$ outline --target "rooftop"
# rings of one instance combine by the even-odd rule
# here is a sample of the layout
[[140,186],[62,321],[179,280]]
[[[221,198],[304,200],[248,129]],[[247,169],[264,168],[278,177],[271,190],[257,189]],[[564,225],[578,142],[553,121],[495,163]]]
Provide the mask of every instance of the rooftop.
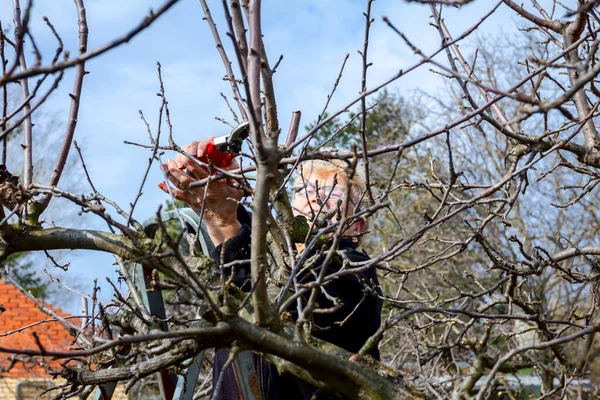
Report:
[[[43,312],[34,302],[14,286],[0,279],[0,348],[23,349],[38,349],[39,347],[34,336],[36,334],[42,347],[46,350],[55,351],[66,351],[70,349],[72,338],[64,327],[52,317]],[[10,366],[12,355],[5,352],[0,352],[0,378],[28,378],[49,377],[47,370],[27,356],[18,356],[11,368],[5,371]],[[54,360],[48,357],[36,357],[37,361],[42,361],[53,369],[60,369],[60,360]],[[61,310],[46,303],[42,303],[62,317],[70,316]]]

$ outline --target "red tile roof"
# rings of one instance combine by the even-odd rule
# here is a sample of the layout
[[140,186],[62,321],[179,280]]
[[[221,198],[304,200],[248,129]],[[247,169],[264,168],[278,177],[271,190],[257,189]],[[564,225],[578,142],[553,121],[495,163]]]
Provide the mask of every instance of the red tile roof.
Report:
[[[0,347],[22,349],[38,349],[33,333],[37,334],[42,345],[46,350],[59,351],[65,351],[69,350],[72,338],[64,328],[50,316],[41,311],[34,302],[12,285],[0,279],[0,304],[5,310],[0,307]],[[11,355],[6,353],[0,353],[0,378],[20,378],[49,377],[47,370],[41,367],[34,362],[28,362],[18,361],[8,372],[1,372],[9,365]],[[36,357],[37,361],[42,360],[53,369],[60,369],[60,360],[53,360],[48,357]],[[54,310],[60,317],[69,315],[58,308],[45,304],[48,307]],[[18,332],[6,335],[12,331],[26,327]],[[30,327],[26,326],[39,323]]]

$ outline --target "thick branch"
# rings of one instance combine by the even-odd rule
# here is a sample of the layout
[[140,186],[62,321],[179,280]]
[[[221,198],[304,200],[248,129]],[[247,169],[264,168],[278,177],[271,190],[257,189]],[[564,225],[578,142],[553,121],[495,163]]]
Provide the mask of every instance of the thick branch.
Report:
[[[578,47],[575,48],[565,53],[565,59],[572,67],[567,69],[570,83],[572,87],[580,87],[573,94],[573,98],[579,117],[582,118],[590,113],[590,109],[588,101],[583,85],[592,80],[597,74],[597,67],[584,74],[588,79],[581,77],[579,69],[575,67],[581,62],[578,52]],[[570,46],[579,40],[585,26],[585,13],[578,13],[575,20],[566,26],[563,33],[565,48]],[[592,119],[589,119],[583,127],[584,143],[585,148],[590,151],[598,147],[600,143],[598,132]],[[596,70],[591,77],[590,72]]]
[[0,352],[16,354],[53,356],[60,358],[82,357],[92,355],[119,345],[167,339],[184,339],[168,352],[154,357],[150,360],[119,368],[102,369],[97,371],[83,371],[76,375],[69,369],[63,370],[63,377],[80,384],[98,384],[146,376],[191,358],[206,348],[228,346],[234,341],[247,348],[263,352],[265,356],[277,366],[280,372],[287,371],[320,387],[327,386],[354,399],[421,399],[425,397],[410,386],[401,375],[368,357],[353,358],[352,354],[332,344],[313,338],[310,343],[299,342],[292,339],[293,335],[285,333],[280,335],[258,327],[235,315],[213,327],[185,329],[181,331],[163,332],[141,335],[127,335],[113,341],[109,341],[89,350],[62,352],[0,348]]
[[252,287],[253,285],[252,300],[255,312],[255,322],[261,326],[277,324],[277,316],[269,301],[266,282],[268,269],[267,246],[266,236],[267,232],[267,222],[269,211],[269,196],[271,188],[276,184],[278,162],[280,158],[277,145],[277,136],[265,138],[263,133],[260,94],[260,81],[262,42],[261,33],[261,0],[254,0],[249,3],[250,50],[247,61],[247,89],[251,122],[252,142],[257,150],[257,174],[252,222],[251,261]]
[[[256,185],[254,189],[254,203],[252,221],[251,255],[252,297],[255,313],[255,322],[262,326],[276,324],[277,316],[269,301],[266,282],[268,270],[267,243],[266,237],[267,233],[267,222],[270,211],[269,204],[271,188],[276,187],[278,158],[277,145],[275,138],[266,138],[267,154],[262,155],[267,160],[258,160]],[[274,150],[269,158],[269,151],[272,147]],[[271,159],[274,155],[277,159]]]
[[248,86],[247,88],[249,108],[252,125],[252,139],[254,144],[259,152],[264,151],[262,141],[263,143],[262,110],[260,96],[260,82],[261,60],[262,47],[261,18],[261,4],[260,0],[253,0],[249,5],[250,48],[247,60],[247,74]]
[[261,38],[261,72],[263,83],[263,90],[265,98],[266,122],[268,136],[278,136],[280,131],[277,113],[277,106],[272,76],[273,72],[268,61],[264,45]]
[[562,24],[557,21],[549,21],[543,18],[537,16],[527,11],[521,6],[515,3],[511,0],[502,0],[506,5],[518,13],[519,15],[528,20],[543,28],[549,29],[557,33],[560,33],[562,29]]
[[132,259],[142,256],[142,252],[125,236],[101,231],[60,228],[53,228],[41,230],[21,229],[10,226],[2,232],[2,242],[0,245],[0,258],[3,259],[9,255],[15,253],[30,251],[69,249],[96,250],[111,253],[126,259]]
[[236,42],[241,56],[241,60],[242,64],[241,67],[243,71],[247,71],[247,64],[248,46],[246,36],[246,29],[244,25],[243,15],[241,9],[239,0],[231,0],[231,12],[233,25],[235,28],[235,32]]
[[[241,319],[237,319],[228,322],[239,336],[239,341],[249,347],[281,358],[272,359],[280,369],[288,370],[293,373],[320,386],[324,383],[351,398],[362,399],[411,399],[424,398],[423,396],[410,390],[403,380],[403,377],[371,359],[368,366],[350,360],[353,355],[333,345],[316,339],[310,344],[300,342],[292,339],[292,334],[288,337],[276,334],[256,327]],[[293,365],[306,370],[302,371]]]
[[[198,333],[193,340],[187,340],[178,344],[169,352],[149,359],[149,360],[137,363],[120,368],[107,368],[96,371],[86,371],[79,373],[77,377],[74,377],[75,381],[87,385],[96,385],[110,382],[127,380],[133,378],[140,378],[166,369],[170,366],[179,364],[196,356],[199,352],[205,348],[221,346],[229,342],[228,337],[228,331],[227,327],[217,327],[213,328],[203,328],[203,332]],[[63,372],[63,377],[68,378],[72,371],[65,369]]]

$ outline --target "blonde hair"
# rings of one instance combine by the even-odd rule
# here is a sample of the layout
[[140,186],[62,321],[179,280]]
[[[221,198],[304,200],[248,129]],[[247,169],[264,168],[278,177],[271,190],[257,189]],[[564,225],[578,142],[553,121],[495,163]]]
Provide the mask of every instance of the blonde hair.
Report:
[[[293,183],[297,184],[301,183],[305,177],[314,173],[328,173],[337,174],[345,179],[347,184],[351,189],[350,197],[353,204],[358,205],[359,203],[364,205],[366,202],[364,195],[366,191],[366,182],[362,165],[357,165],[354,171],[350,170],[348,163],[338,159],[325,160],[319,159],[302,161],[298,166],[296,171],[298,176]],[[349,179],[349,172],[351,175],[351,179]]]
[[[304,184],[306,177],[314,173],[327,174],[327,173],[336,174],[346,180],[347,187],[350,187],[350,201],[354,206],[356,211],[360,210],[360,205],[366,205],[368,201],[364,198],[367,189],[366,184],[366,180],[364,176],[364,169],[361,165],[357,165],[354,171],[350,168],[348,163],[338,159],[324,160],[318,159],[302,161],[296,169],[297,177],[294,182],[294,186],[300,185]],[[361,243],[364,236],[364,232],[368,230],[370,223],[368,217],[362,217],[361,219],[364,223],[361,230],[361,234],[353,239],[357,244]]]

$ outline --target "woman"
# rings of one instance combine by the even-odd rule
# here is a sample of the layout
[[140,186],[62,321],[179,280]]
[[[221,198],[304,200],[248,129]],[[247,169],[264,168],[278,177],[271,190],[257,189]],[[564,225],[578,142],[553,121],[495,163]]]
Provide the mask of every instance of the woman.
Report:
[[[210,173],[194,161],[180,154],[175,161],[169,160],[165,166],[170,182],[176,187],[171,189],[174,197],[185,202],[202,217],[211,238],[216,247],[210,257],[224,264],[250,258],[251,229],[249,213],[239,205],[243,192],[233,186],[225,179],[212,182],[205,188],[188,189],[191,182],[207,178]],[[312,335],[355,353],[359,351],[369,337],[378,330],[381,320],[381,294],[375,268],[371,268],[352,274],[344,274],[323,285],[316,299],[317,309],[309,316]],[[294,185],[292,206],[295,214],[306,216],[309,221],[319,220],[334,223],[343,215],[350,217],[366,188],[365,182],[360,174],[349,175],[339,161],[308,160],[300,164]],[[274,366],[254,354],[253,361],[260,383],[260,398],[269,400],[318,399],[331,399],[336,398],[297,378],[287,375],[279,375]],[[240,383],[232,367],[222,369],[228,357],[228,349],[220,349],[216,352],[213,373],[213,389],[217,387],[218,379],[222,379],[218,393],[213,393],[212,399],[240,400]],[[338,251],[343,252],[350,261],[363,262],[369,259],[366,254],[357,250],[358,243],[367,226],[367,222],[361,218],[350,223],[339,242]],[[205,160],[214,138],[210,137],[203,141],[195,142],[183,147],[184,152]],[[236,270],[233,283],[246,291],[250,290],[250,266],[245,264]],[[297,271],[297,280],[301,284],[316,280],[324,265],[318,261],[310,270]],[[342,257],[334,257],[326,265],[326,276],[338,272],[342,267]],[[231,170],[240,168],[234,160],[226,169]],[[379,359],[378,349],[373,349],[369,352],[374,358]],[[294,319],[298,318],[297,308],[289,307]],[[166,183],[162,182],[158,185],[167,193]],[[298,251],[305,251],[302,244],[297,244]],[[307,249],[311,256],[316,253],[316,249]],[[308,298],[303,298],[305,306]],[[211,157],[218,156],[211,152]]]

